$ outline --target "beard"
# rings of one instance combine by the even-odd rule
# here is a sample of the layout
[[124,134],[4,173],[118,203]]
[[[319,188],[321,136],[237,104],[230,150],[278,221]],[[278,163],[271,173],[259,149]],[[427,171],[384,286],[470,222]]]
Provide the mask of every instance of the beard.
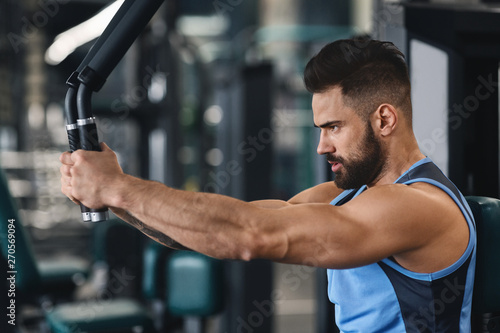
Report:
[[365,134],[359,145],[357,150],[352,157],[347,159],[327,153],[327,161],[341,163],[342,167],[335,173],[335,184],[342,189],[355,189],[365,185],[369,184],[379,176],[383,170],[385,165],[385,154],[383,154],[380,141],[375,137],[372,127],[367,123]]

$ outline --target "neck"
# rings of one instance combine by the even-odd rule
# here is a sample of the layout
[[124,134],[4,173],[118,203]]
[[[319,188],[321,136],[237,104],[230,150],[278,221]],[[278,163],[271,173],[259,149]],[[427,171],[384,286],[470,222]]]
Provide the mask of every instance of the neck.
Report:
[[389,146],[385,153],[386,154],[385,158],[386,162],[382,171],[379,176],[368,186],[370,187],[380,185],[392,184],[405,172],[414,164],[425,157],[425,156],[420,150],[414,136],[407,141],[407,144],[398,143],[397,147],[393,147],[393,149]]

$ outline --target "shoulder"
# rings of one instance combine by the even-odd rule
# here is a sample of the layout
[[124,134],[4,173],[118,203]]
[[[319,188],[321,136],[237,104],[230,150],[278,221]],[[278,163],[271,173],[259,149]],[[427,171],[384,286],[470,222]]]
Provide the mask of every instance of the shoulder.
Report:
[[377,199],[377,203],[383,200],[389,203],[398,203],[408,205],[416,206],[424,204],[433,206],[446,205],[456,205],[448,194],[437,186],[427,183],[421,182],[417,182],[409,185],[401,184],[394,184],[380,185],[369,188],[355,199],[372,200]]
[[391,218],[396,219],[399,224],[404,222],[424,224],[437,222],[444,223],[448,220],[447,216],[457,217],[457,213],[461,215],[459,207],[448,194],[436,186],[426,183],[419,183],[409,185],[399,184],[378,185],[368,189],[358,196],[344,205],[348,209],[355,210],[362,214],[364,210],[369,214],[382,214],[386,219]]
[[461,222],[464,218],[459,208],[451,198],[443,191],[433,185],[422,183],[417,183],[410,185],[397,184],[381,185],[375,186],[366,190],[358,196],[340,207],[347,216],[355,216],[358,223],[363,224],[370,229],[377,229],[377,232],[389,233],[404,238],[412,238],[415,246],[419,246],[415,240],[426,242],[444,232],[459,219]]
[[450,196],[436,186],[425,183],[416,183],[409,185],[395,184],[376,186],[367,190],[354,199],[342,206],[352,214],[356,214],[360,220],[367,224],[369,229],[380,236],[385,235],[385,239],[391,239],[401,246],[394,248],[392,254],[403,267],[416,271],[430,272],[445,268],[459,258],[467,246],[469,233],[467,223],[460,209]]

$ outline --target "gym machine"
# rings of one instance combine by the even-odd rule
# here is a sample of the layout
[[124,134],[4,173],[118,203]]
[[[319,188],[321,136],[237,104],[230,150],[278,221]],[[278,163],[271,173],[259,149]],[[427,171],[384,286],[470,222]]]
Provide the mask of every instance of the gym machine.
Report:
[[[163,0],[125,0],[102,34],[97,40],[79,66],[70,76],[67,81],[68,89],[65,100],[66,129],[71,153],[79,149],[95,151],[100,151],[99,141],[97,131],[96,121],[92,111],[92,94],[102,88],[110,74],[118,64],[137,37],[145,27],[163,2]],[[99,222],[108,220],[108,209],[90,209],[80,204],[83,222]]]

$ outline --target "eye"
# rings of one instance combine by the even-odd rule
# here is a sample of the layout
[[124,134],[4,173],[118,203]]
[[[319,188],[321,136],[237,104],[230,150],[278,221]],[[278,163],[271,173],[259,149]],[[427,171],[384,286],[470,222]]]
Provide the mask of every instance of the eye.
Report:
[[333,125],[329,127],[329,131],[333,133],[338,131],[340,128],[338,125]]

